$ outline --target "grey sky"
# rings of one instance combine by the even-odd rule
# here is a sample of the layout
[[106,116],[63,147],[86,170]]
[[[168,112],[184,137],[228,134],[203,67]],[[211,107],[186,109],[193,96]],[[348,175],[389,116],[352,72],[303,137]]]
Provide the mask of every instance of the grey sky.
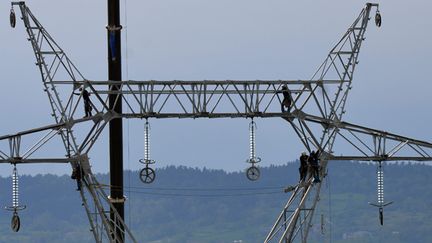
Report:
[[[326,56],[329,50],[347,29],[364,5],[363,1],[343,1],[317,0],[313,1],[201,0],[128,0],[122,2],[124,79],[144,80],[151,79],[167,80],[178,79],[308,79]],[[379,29],[371,22],[367,32],[354,78],[354,85],[347,104],[348,110],[344,120],[430,141],[432,137],[430,107],[432,98],[430,70],[432,49],[430,45],[432,22],[430,18],[432,6],[430,1],[415,0],[411,1],[379,1],[384,25]],[[237,119],[207,120],[174,120],[151,120],[152,130],[152,157],[157,161],[159,167],[171,164],[225,169],[231,171],[245,168],[248,155],[248,120]],[[7,134],[52,123],[48,102],[42,89],[39,72],[34,64],[33,53],[24,33],[22,22],[18,21],[16,29],[11,29],[8,22],[10,5],[7,0],[0,4],[1,19],[0,26],[1,46],[1,80],[3,88],[0,105],[2,116],[0,134]],[[55,39],[65,50],[87,79],[107,80],[106,57],[106,1],[37,0],[26,2],[32,11]],[[258,119],[257,149],[263,165],[286,163],[297,158],[302,148],[290,127],[282,119]],[[142,156],[142,139],[143,122],[138,120],[125,121],[125,168],[137,169],[142,166],[137,162]],[[90,154],[95,172],[107,172],[108,166],[106,135]],[[70,168],[66,166],[37,165],[20,168],[20,173],[69,173]],[[8,175],[11,170],[9,166],[1,165],[1,175]]]

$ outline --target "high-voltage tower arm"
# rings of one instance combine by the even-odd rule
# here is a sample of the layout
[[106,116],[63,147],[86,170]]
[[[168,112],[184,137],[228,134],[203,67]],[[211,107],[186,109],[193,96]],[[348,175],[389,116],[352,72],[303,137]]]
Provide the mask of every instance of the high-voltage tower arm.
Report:
[[[129,80],[119,83],[115,81],[98,81],[85,79],[64,52],[56,43],[23,2],[15,2],[12,6],[19,6],[27,33],[35,54],[36,62],[41,74],[44,90],[48,96],[55,124],[0,137],[0,163],[24,164],[29,163],[70,163],[75,168],[81,168],[84,188],[81,192],[82,198],[96,242],[107,240],[113,242],[123,241],[116,233],[121,228],[129,240],[136,241],[120,217],[114,223],[110,218],[109,211],[117,199],[108,198],[102,185],[98,183],[91,171],[87,155],[108,123],[114,118],[264,118],[279,117],[285,119],[292,127],[308,151],[317,150],[321,151],[321,177],[324,176],[328,160],[364,160],[368,161],[411,160],[423,161],[432,160],[432,144],[403,136],[342,121],[348,94],[351,88],[354,72],[372,8],[379,5],[368,3],[342,37],[330,51],[327,57],[310,80],[244,80],[158,81],[154,80],[142,81]],[[266,238],[264,242],[283,242],[306,241],[322,183],[313,184],[309,178],[306,182],[295,187],[286,205]],[[65,147],[65,155],[38,157],[44,150],[54,143],[55,138]],[[83,89],[87,90],[91,96],[91,105],[95,114],[89,117],[82,118],[81,104],[85,96]],[[108,95],[117,95],[116,103],[121,100],[127,111],[120,114],[111,109],[115,104],[109,104]],[[291,101],[288,108],[283,108],[287,98]],[[118,85],[118,91],[108,87]]]

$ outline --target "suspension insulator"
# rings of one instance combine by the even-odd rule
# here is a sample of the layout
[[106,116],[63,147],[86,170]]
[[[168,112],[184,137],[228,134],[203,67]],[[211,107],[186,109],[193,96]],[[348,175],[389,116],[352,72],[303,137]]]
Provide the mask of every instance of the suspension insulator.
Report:
[[150,133],[149,135],[150,126],[148,122],[149,121],[146,121],[145,126],[144,143],[144,159],[145,161],[150,160]]
[[17,169],[15,163],[14,166],[12,176],[12,206],[6,207],[5,209],[16,212],[20,210],[22,210],[26,208],[26,206],[23,206],[19,204],[19,178]]
[[378,161],[377,174],[377,203],[368,203],[371,205],[379,208],[379,221],[382,226],[384,221],[383,216],[383,211],[384,207],[385,207],[393,203],[394,202],[385,202],[384,197],[384,176],[383,163],[382,161]]
[[382,205],[383,203],[384,205],[384,174],[383,169],[381,164],[380,162],[377,172],[377,194],[378,204]]
[[13,208],[17,208],[19,205],[19,181],[16,166],[14,166],[12,177],[12,206]]
[[260,172],[259,168],[254,165],[262,160],[258,157],[256,155],[256,127],[257,129],[255,122],[252,120],[249,126],[249,130],[250,134],[249,138],[250,146],[250,155],[248,160],[246,162],[251,163],[251,167],[247,168],[246,175],[249,180],[254,181],[258,180],[260,176]]
[[10,15],[10,24],[12,28],[15,28],[16,24],[16,16],[13,8],[11,8]]
[[5,208],[7,209],[15,212],[21,210],[25,208],[25,206],[20,206],[19,201],[19,181],[18,172],[15,164],[14,166],[12,176],[12,205],[13,206]]
[[382,21],[381,15],[378,9],[375,16],[375,22],[377,27],[381,27]]
[[253,167],[255,163],[257,163],[261,161],[261,158],[260,158],[256,156],[256,128],[257,130],[256,123],[253,121],[252,120],[249,126],[249,130],[250,134],[249,138],[250,146],[250,155],[248,160],[247,161],[247,162],[252,164]]
[[139,162],[145,164],[145,168],[142,169],[139,176],[141,181],[144,183],[148,184],[152,183],[155,179],[156,175],[154,169],[150,168],[149,165],[155,163],[155,161],[150,158],[150,125],[148,121],[146,121],[144,129],[144,158],[139,160]]
[[150,124],[146,121],[144,129],[144,158],[139,160],[139,162],[145,164],[147,167],[149,164],[153,164],[156,162],[150,158]]
[[250,159],[253,160],[256,156],[255,152],[256,150],[256,142],[255,144],[256,139],[254,138],[256,138],[255,133],[256,125],[253,120],[250,124]]
[[6,210],[13,211],[13,215],[11,221],[11,227],[14,232],[18,232],[20,228],[20,219],[18,215],[18,211],[25,209],[27,207],[19,205],[19,181],[18,174],[16,166],[16,164],[14,164],[14,166],[12,176],[12,206],[6,207],[5,208]]

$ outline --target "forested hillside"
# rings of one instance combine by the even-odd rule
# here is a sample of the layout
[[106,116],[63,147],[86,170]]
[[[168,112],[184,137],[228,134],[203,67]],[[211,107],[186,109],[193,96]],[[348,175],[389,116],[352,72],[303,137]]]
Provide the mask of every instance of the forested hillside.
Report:
[[[143,184],[138,180],[138,172],[125,172],[125,193],[128,198],[126,211],[127,217],[126,221],[140,242],[231,242],[238,240],[245,242],[262,242],[283,206],[286,202],[288,195],[283,192],[283,188],[298,181],[298,163],[289,163],[284,166],[273,166],[261,169],[261,180],[254,182],[248,181],[243,172],[227,173],[223,171],[180,167],[170,167],[157,170],[156,182],[148,186]],[[311,242],[432,242],[432,211],[430,207],[432,200],[432,167],[418,164],[394,164],[385,166],[385,191],[386,200],[395,202],[384,210],[385,226],[379,226],[377,208],[369,206],[368,202],[376,201],[376,191],[375,165],[346,162],[330,162],[327,180],[324,181],[319,207],[315,213],[319,220],[322,214],[324,219],[323,232],[318,219],[314,224],[311,233]],[[3,211],[0,216],[0,242],[93,242],[86,216],[82,207],[79,195],[75,190],[76,184],[69,176],[39,175],[34,177],[22,175],[20,182],[20,201],[28,207],[20,213],[21,219],[21,231],[14,234],[10,229],[11,212]],[[0,205],[5,206],[11,204],[11,178],[0,178]],[[108,175],[97,175],[101,182],[108,182]]]

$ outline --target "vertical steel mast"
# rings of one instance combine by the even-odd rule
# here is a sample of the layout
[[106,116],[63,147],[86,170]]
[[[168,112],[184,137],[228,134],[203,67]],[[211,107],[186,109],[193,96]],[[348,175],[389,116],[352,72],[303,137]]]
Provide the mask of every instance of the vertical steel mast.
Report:
[[[122,118],[118,118],[110,121],[109,126],[109,137],[110,159],[110,176],[111,194],[110,198],[112,203],[122,219],[124,219],[124,207],[123,184],[123,133]],[[108,79],[111,81],[118,81],[119,85],[110,85],[109,89],[112,91],[120,90],[120,84],[122,79],[121,60],[121,31],[122,27],[120,24],[120,4],[119,0],[108,0],[108,24],[107,28],[108,50]],[[122,95],[110,94],[109,97],[109,108],[116,113],[121,114],[122,112]],[[123,240],[123,229],[116,228],[116,230]],[[116,217],[112,209],[110,210],[110,218],[114,221]]]

